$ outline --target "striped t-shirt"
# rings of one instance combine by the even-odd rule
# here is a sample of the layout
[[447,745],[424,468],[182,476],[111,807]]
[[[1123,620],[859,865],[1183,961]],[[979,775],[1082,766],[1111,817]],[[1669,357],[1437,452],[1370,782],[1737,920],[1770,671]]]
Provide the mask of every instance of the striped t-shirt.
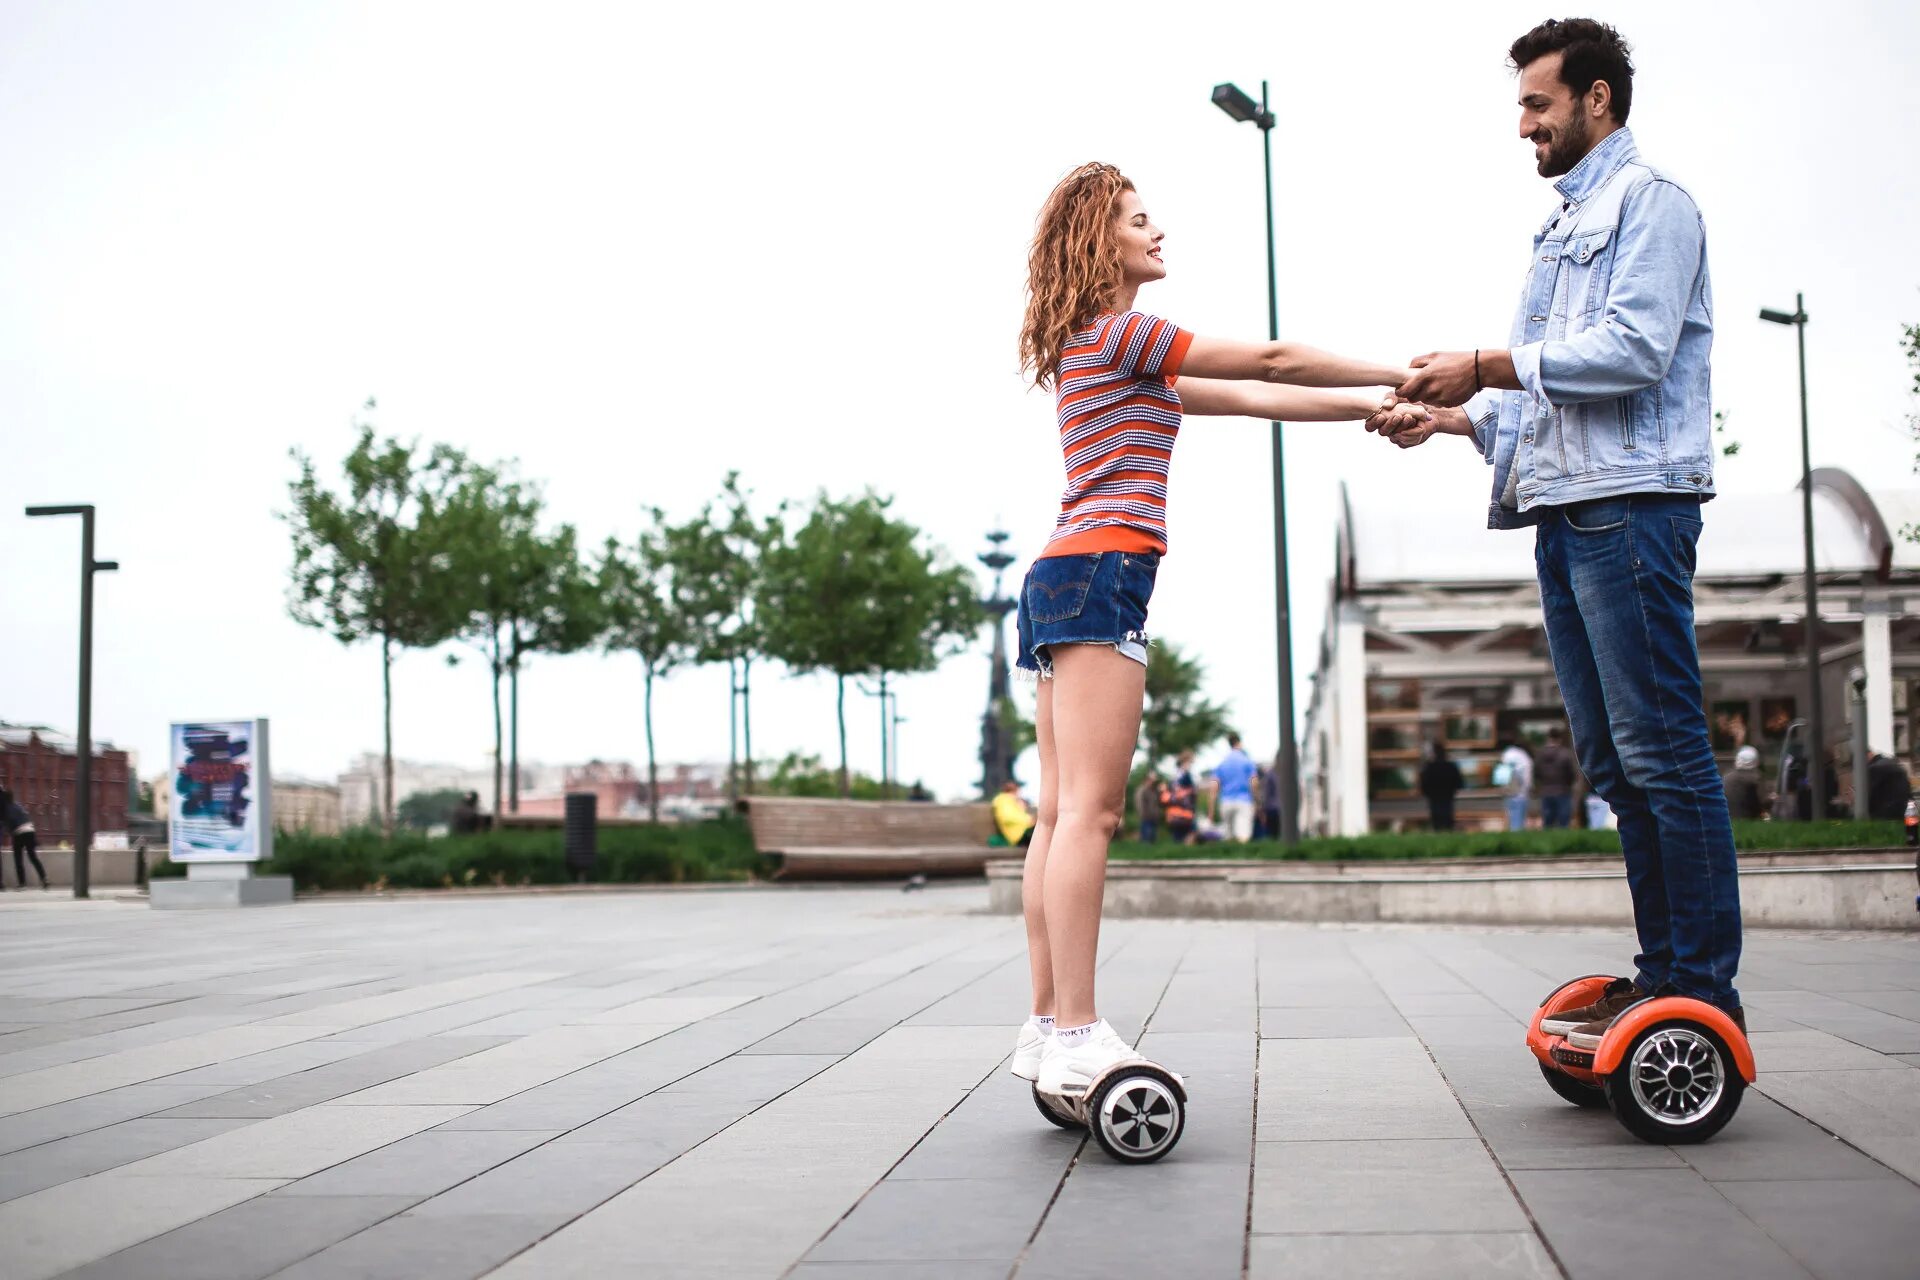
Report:
[[1166,477],[1181,418],[1181,402],[1173,383],[1194,336],[1168,321],[1138,312],[1101,314],[1064,347],[1056,383],[1057,412],[1068,482],[1054,531],[1041,557],[1111,551],[1166,552]]

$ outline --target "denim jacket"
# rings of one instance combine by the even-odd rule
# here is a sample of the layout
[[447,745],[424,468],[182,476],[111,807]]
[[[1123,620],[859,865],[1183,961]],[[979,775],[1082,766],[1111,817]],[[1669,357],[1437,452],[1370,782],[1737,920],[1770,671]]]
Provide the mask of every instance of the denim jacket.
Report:
[[1713,494],[1709,357],[1712,339],[1711,299],[1702,219],[1692,197],[1677,183],[1641,161],[1628,128],[1609,135],[1555,184],[1564,200],[1536,236],[1526,286],[1513,322],[1509,344],[1522,391],[1481,391],[1463,406],[1484,457],[1495,469],[1489,527],[1510,528],[1537,523],[1541,508],[1636,492]]

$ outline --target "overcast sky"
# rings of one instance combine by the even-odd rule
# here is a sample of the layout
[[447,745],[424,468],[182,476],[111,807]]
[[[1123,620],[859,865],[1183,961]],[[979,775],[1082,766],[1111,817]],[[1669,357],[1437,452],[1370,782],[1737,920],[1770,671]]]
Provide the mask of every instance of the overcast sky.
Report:
[[[268,715],[277,769],[329,777],[380,738],[378,651],[341,646],[287,618],[286,485],[298,447],[336,471],[359,403],[377,395],[381,428],[519,462],[588,543],[636,532],[643,503],[690,513],[737,467],[767,501],[874,486],[941,545],[970,560],[997,519],[1030,557],[1055,514],[1063,477],[1049,399],[1023,390],[1014,353],[1032,216],[1061,172],[1094,157],[1121,165],[1164,230],[1170,275],[1139,303],[1206,335],[1265,336],[1259,136],[1209,104],[1214,82],[1273,83],[1282,334],[1374,359],[1503,342],[1533,232],[1555,200],[1520,139],[1504,48],[1549,10],[1528,5],[597,5],[2,2],[0,11],[0,719],[73,727],[79,527],[20,516],[27,503],[98,503],[100,556],[121,562],[98,586],[95,728],[160,769],[169,719]],[[1719,474],[1722,491],[1787,490],[1799,471],[1793,335],[1754,316],[1807,292],[1815,463],[1848,467],[1874,487],[1914,485],[1899,324],[1920,319],[1920,171],[1912,162],[1920,7],[1903,3],[1697,5],[1605,4],[1637,52],[1632,124],[1644,155],[1688,184],[1705,212],[1716,305],[1715,396],[1745,448]],[[1198,652],[1257,754],[1275,747],[1271,497],[1264,425],[1196,418],[1178,444],[1153,632]],[[1347,426],[1289,428],[1289,520],[1301,705],[1320,630],[1340,484],[1357,507],[1418,505],[1438,520],[1483,523],[1489,476],[1472,451],[1449,439],[1405,455]],[[523,683],[523,758],[644,760],[636,660],[587,655],[534,662]],[[397,665],[396,751],[406,758],[484,764],[491,722],[484,667],[411,652]],[[903,681],[903,772],[953,796],[975,780],[985,641],[935,674]],[[834,750],[831,683],[770,675],[757,685],[758,754]],[[676,676],[657,697],[664,759],[725,758],[725,676],[713,669]],[[852,699],[854,765],[878,768],[877,711]]]

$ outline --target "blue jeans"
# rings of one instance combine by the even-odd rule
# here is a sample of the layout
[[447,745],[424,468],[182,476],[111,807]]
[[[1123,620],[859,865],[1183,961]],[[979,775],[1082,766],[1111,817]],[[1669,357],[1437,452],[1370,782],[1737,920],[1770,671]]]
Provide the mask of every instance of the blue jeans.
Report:
[[1646,991],[1688,995],[1732,1011],[1741,1003],[1733,985],[1741,950],[1741,925],[1735,851],[1724,792],[1710,747],[1693,620],[1692,579],[1701,521],[1697,497],[1641,493],[1550,508],[1537,528],[1536,560],[1548,639],[1581,766],[1591,785],[1616,813],[1639,941],[1636,984]]
[[1540,798],[1540,807],[1543,829],[1567,828],[1570,824],[1572,809],[1572,797],[1568,794],[1549,795],[1544,793]]
[[1529,800],[1526,794],[1508,796],[1505,801],[1508,831],[1520,831],[1526,828]]

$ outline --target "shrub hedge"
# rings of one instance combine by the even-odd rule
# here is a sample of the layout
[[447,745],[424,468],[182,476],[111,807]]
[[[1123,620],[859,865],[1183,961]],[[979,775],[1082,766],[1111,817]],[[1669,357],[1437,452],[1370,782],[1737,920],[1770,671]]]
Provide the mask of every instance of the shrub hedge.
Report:
[[[400,833],[390,840],[371,830],[355,830],[336,836],[277,833],[273,858],[261,869],[263,874],[290,875],[301,890],[357,890],[371,888],[432,888],[477,885],[509,886],[565,883],[572,879],[565,866],[560,831],[507,830],[455,836]],[[599,828],[596,862],[590,881],[608,883],[660,883],[742,881],[771,874],[772,860],[756,852],[745,823],[730,819],[692,824]],[[184,875],[185,867],[163,860],[150,871],[152,876]]]

